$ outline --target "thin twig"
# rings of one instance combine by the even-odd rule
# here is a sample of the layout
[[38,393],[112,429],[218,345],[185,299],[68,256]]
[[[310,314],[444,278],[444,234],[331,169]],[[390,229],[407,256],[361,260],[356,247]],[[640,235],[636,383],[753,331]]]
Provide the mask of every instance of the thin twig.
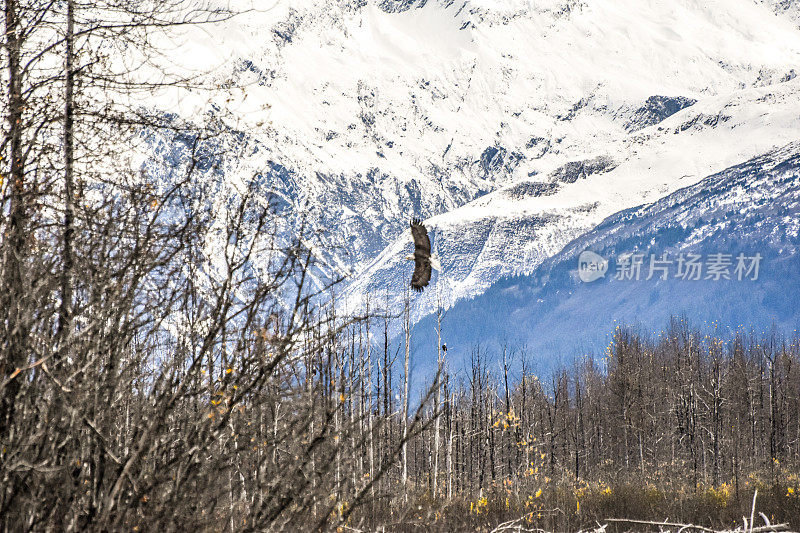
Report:
[[52,356],[48,355],[26,366],[20,368],[16,368],[6,380],[0,386],[0,390],[4,389],[17,375],[26,370],[29,370],[45,362],[49,358]]

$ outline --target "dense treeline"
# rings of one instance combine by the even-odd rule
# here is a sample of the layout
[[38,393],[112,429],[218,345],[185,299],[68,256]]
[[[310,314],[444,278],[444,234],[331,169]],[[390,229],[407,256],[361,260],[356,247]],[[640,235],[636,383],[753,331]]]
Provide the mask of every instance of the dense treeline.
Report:
[[730,526],[750,512],[754,489],[761,488],[760,511],[798,527],[800,511],[800,349],[797,339],[788,342],[774,333],[763,337],[739,335],[727,342],[692,329],[686,322],[675,320],[654,340],[626,328],[618,328],[602,359],[586,357],[541,379],[530,369],[528,353],[508,347],[494,355],[475,348],[465,370],[443,375],[444,401],[441,410],[441,433],[437,436],[431,426],[413,441],[412,489],[441,503],[444,522],[471,527],[524,516],[530,524],[550,530],[577,530],[613,516],[661,520],[671,517],[717,527]]

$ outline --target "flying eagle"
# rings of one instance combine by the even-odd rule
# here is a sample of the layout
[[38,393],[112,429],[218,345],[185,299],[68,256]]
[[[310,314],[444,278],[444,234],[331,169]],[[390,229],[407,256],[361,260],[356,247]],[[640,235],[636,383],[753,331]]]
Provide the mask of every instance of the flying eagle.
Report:
[[437,259],[431,255],[431,244],[427,230],[420,220],[414,218],[410,224],[413,240],[415,247],[414,255],[406,258],[415,262],[415,267],[411,281],[411,286],[415,291],[420,292],[427,286],[431,278],[432,268],[440,270],[441,268]]

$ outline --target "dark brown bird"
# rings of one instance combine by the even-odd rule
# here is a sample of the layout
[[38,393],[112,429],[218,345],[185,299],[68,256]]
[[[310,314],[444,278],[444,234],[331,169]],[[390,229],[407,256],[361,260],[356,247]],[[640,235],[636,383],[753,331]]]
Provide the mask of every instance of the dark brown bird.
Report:
[[431,277],[433,267],[440,271],[440,266],[437,260],[431,256],[431,244],[427,230],[420,220],[414,219],[410,223],[412,237],[415,247],[414,255],[406,258],[415,262],[415,267],[411,281],[411,288],[420,293],[428,285]]

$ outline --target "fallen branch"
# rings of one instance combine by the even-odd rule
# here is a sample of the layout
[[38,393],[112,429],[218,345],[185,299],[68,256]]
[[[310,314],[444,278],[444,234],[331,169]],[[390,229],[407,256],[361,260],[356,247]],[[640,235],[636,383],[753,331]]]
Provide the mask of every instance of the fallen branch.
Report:
[[523,518],[518,518],[500,524],[489,533],[548,533],[544,530],[540,529],[532,529],[524,528],[522,525]]
[[[690,530],[701,531],[707,533],[777,533],[781,532],[790,533],[789,523],[773,524],[769,524],[757,527],[748,527],[746,519],[744,528],[739,528],[732,530],[716,530],[701,526],[690,524],[686,524],[671,522],[664,522],[641,520],[613,518],[603,520],[607,522],[627,523],[678,528],[679,532]],[[608,524],[604,524],[604,527]]]
[[695,530],[710,533],[717,533],[715,530],[698,525],[666,522],[639,520],[613,518],[605,519],[606,522],[628,523],[670,527],[676,527],[681,528],[681,531],[690,530]]
[[[752,528],[748,530],[748,533],[761,533],[784,532],[790,532],[789,525],[788,523],[782,523],[780,524],[768,525]],[[734,533],[737,531],[744,531],[742,530],[734,530]]]

